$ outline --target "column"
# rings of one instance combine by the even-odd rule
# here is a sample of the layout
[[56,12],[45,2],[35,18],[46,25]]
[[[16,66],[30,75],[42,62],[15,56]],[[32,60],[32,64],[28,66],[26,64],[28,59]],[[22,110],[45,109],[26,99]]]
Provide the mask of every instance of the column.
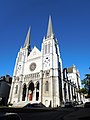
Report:
[[68,90],[68,83],[66,83],[66,92],[67,90],[66,95],[66,100],[69,101],[69,97]]
[[21,88],[22,82],[22,81],[19,82],[19,86],[18,97],[18,102],[20,102],[22,97],[21,90],[22,92],[22,86]]
[[62,85],[62,101],[65,102],[65,98],[64,95],[65,97],[64,92],[64,83],[63,79],[61,83]]
[[28,85],[26,88],[26,96],[25,101],[28,101]]
[[33,99],[31,100],[36,101],[36,84],[35,87],[33,95]]
[[72,95],[72,88],[71,87],[72,87],[70,83],[70,101],[71,100],[73,100]]
[[43,102],[41,101],[42,99],[41,100],[42,95],[42,91],[41,93],[42,88],[41,90],[42,85],[41,80],[40,78],[39,85],[39,102]]

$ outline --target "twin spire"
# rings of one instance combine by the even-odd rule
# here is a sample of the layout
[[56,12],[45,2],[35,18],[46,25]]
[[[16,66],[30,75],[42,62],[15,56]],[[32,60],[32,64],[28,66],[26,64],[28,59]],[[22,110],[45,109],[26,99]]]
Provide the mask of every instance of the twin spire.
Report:
[[52,24],[51,16],[49,16],[49,19],[47,32],[46,38],[49,38],[53,36],[54,35],[53,31]]
[[[46,38],[50,38],[54,35],[52,27],[52,23],[51,16],[49,16],[49,19],[47,32]],[[30,48],[30,26],[26,37],[26,39],[24,45],[24,47],[26,47]]]
[[24,45],[24,47],[30,47],[30,26],[26,37],[26,39]]

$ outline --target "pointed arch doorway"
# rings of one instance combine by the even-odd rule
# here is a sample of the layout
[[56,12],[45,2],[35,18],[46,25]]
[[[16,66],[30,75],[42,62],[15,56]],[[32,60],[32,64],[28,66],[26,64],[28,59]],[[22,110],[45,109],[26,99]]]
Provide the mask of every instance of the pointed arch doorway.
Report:
[[32,81],[29,83],[28,90],[28,96],[29,94],[28,98],[29,96],[29,101],[32,101],[34,88],[34,83]]

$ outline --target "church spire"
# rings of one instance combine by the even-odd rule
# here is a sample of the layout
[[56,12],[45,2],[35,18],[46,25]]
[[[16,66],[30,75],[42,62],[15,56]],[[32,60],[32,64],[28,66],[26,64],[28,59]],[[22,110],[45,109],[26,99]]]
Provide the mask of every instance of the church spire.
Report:
[[49,16],[48,28],[46,38],[48,38],[54,35],[53,33],[52,24],[51,16]]
[[26,39],[24,45],[24,47],[30,47],[30,26],[26,37]]

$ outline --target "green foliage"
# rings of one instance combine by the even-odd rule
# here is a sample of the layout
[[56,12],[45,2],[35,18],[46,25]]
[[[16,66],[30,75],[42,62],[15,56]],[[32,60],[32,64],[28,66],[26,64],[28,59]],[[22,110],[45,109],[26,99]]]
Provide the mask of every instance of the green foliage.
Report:
[[86,86],[90,85],[90,74],[86,74],[85,76],[87,77],[81,81],[83,85],[84,84]]
[[80,93],[86,94],[87,93],[87,89],[85,88],[83,88],[79,90],[79,94]]
[[89,93],[86,97],[86,98],[90,98],[90,94]]
[[81,89],[80,92],[86,94],[87,92],[89,96],[90,94],[90,90],[88,90],[88,89],[90,85],[90,74],[86,74],[85,76],[87,77],[81,81],[82,85],[84,85],[84,88]]

